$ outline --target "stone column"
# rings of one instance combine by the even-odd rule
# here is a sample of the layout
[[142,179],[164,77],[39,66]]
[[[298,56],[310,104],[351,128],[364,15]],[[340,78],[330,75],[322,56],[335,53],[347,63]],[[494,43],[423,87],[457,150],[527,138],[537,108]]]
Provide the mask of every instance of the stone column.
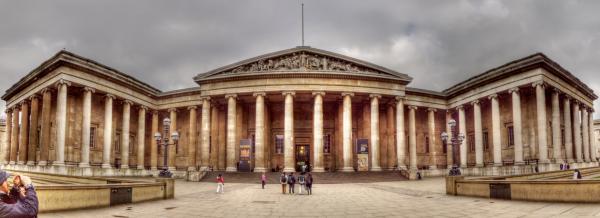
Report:
[[233,172],[237,171],[235,160],[236,160],[235,154],[236,138],[236,114],[237,114],[236,110],[237,106],[236,102],[237,94],[229,94],[224,96],[228,100],[227,123],[227,135],[226,156],[227,154],[226,161],[226,171]]
[[370,152],[371,156],[371,171],[381,171],[380,162],[380,149],[379,126],[379,100],[381,97],[381,95],[371,94],[370,96],[371,100],[370,102],[371,106],[370,113],[370,128],[371,150]]
[[523,154],[522,131],[522,127],[521,106],[520,95],[518,87],[516,87],[508,90],[512,97],[512,108],[513,126],[514,148],[514,164],[519,165],[523,164]]
[[545,89],[545,85],[541,80],[532,84],[536,91],[536,97],[537,119],[537,132],[538,132],[537,136],[538,141],[539,151],[538,155],[539,163],[549,163],[548,157],[547,138],[547,125],[546,110]]
[[255,108],[255,157],[254,172],[266,172],[265,163],[265,130],[265,107],[264,98],[267,93],[261,92],[257,93],[254,93],[253,96],[256,97]]
[[433,108],[428,108],[428,128],[429,136],[428,134],[429,146],[430,165],[429,169],[437,169],[437,153],[435,149],[437,141],[436,138],[435,117],[435,113],[437,110]]
[[176,159],[175,161],[176,155],[176,146],[171,136],[173,133],[177,131],[177,110],[176,108],[172,108],[167,111],[170,113],[170,117],[171,123],[169,129],[170,130],[169,135],[168,135],[164,137],[169,137],[169,144],[170,144],[168,148],[168,162],[167,164],[169,171],[175,171],[176,169],[175,165],[176,163]]
[[406,162],[406,138],[405,133],[404,110],[404,97],[400,96],[396,96],[396,141],[398,168],[399,170],[403,170],[407,169]]
[[555,163],[562,163],[562,157],[561,146],[562,142],[561,141],[560,116],[560,108],[559,97],[560,91],[556,88],[553,89],[552,98],[552,134],[553,158]]
[[575,157],[577,162],[579,163],[583,162],[582,147],[581,123],[581,112],[579,107],[579,103],[577,100],[573,100],[573,130],[575,145]]
[[110,163],[111,155],[112,139],[113,131],[112,127],[113,119],[113,100],[115,99],[115,95],[107,94],[105,98],[105,113],[104,118],[105,118],[104,122],[103,141],[104,139],[103,148],[103,159],[102,168],[112,168]]
[[13,165],[16,164],[18,158],[17,156],[18,152],[19,140],[19,131],[20,127],[19,120],[19,115],[20,109],[18,105],[17,105],[13,107],[12,124],[11,138],[10,153],[10,160],[9,164]]
[[313,172],[325,172],[324,167],[323,146],[323,97],[325,94],[325,92],[313,92],[312,94],[314,97],[313,125],[314,154],[314,165]]
[[417,162],[416,141],[416,114],[417,106],[410,105],[409,107],[408,105],[409,113],[408,112],[409,120],[409,144],[410,162],[409,166],[410,170],[417,170]]
[[343,111],[342,118],[343,116],[342,129],[342,136],[343,158],[343,167],[341,171],[346,172],[354,172],[353,163],[352,140],[352,105],[351,99],[354,95],[354,93],[346,93],[341,94],[343,98]]
[[29,137],[29,141],[27,155],[27,165],[31,166],[35,165],[36,157],[36,152],[38,145],[39,140],[38,139],[39,135],[38,134],[38,128],[39,106],[39,97],[34,94],[29,99],[31,103],[31,109]]
[[588,113],[588,124],[590,147],[590,158],[592,162],[597,162],[597,150],[596,141],[594,135],[594,121],[593,117],[594,111],[591,107]]
[[153,140],[151,140],[150,163],[150,170],[158,170],[158,166],[157,168],[158,162],[158,144],[156,140],[155,138],[154,140],[154,134],[159,133],[159,114],[157,110],[153,110],[152,113],[152,125],[151,129],[153,138]]
[[501,150],[502,152],[501,143],[501,129],[500,110],[498,98],[498,94],[493,94],[488,97],[491,101],[492,126],[492,136],[493,156],[494,166],[502,166],[502,157]]
[[295,93],[293,92],[282,92],[285,97],[284,104],[284,172],[295,172],[295,168],[294,145],[294,111],[293,100]]
[[78,166],[83,168],[90,167],[89,162],[90,164],[90,130],[91,126],[92,106],[92,96],[95,91],[94,89],[89,87],[85,87],[83,91],[82,122],[82,135],[81,156],[81,160]]
[[467,167],[467,142],[468,138],[466,134],[466,120],[464,107],[462,105],[457,107],[457,109],[459,113],[459,133],[462,133],[465,137],[465,138],[460,145],[460,167],[465,168]]
[[12,118],[13,114],[12,113],[12,109],[8,108],[5,112],[7,116],[6,119],[6,131],[5,140],[6,144],[4,148],[3,155],[3,164],[8,164],[10,161],[11,140],[12,130],[12,123],[13,119]]
[[145,132],[146,125],[146,111],[149,109],[145,106],[140,106],[138,110],[138,121],[137,140],[138,144],[136,145],[138,146],[137,153],[137,159],[136,163],[137,165],[137,169],[143,170],[145,165],[144,161],[145,157],[145,147],[146,131]]
[[189,115],[189,129],[188,156],[188,171],[194,171],[197,169],[196,166],[196,159],[197,131],[197,106],[189,106],[188,109],[190,114]]
[[52,113],[51,115],[52,101],[52,94],[49,88],[45,88],[41,90],[42,96],[42,106],[41,119],[42,121],[40,134],[41,134],[40,157],[38,164],[40,166],[46,166],[48,163],[49,150],[49,146],[51,142],[51,121]]
[[480,101],[476,100],[472,102],[473,106],[474,120],[474,133],[475,147],[475,151],[476,167],[482,167],[484,166],[483,159],[483,136],[482,123],[481,114]]
[[448,135],[445,145],[447,148],[447,168],[449,169],[453,166],[454,162],[454,157],[452,141],[452,128],[449,123],[450,123],[450,120],[452,120],[452,114],[449,108],[447,111],[446,109],[446,117],[445,121],[446,125],[446,132]]
[[122,132],[121,137],[122,135],[121,143],[122,141],[121,148],[121,164],[120,168],[123,169],[128,169],[129,167],[129,162],[130,130],[130,110],[132,103],[132,102],[128,100],[124,100],[123,103],[123,109],[122,128]]
[[20,165],[24,165],[26,160],[27,160],[27,148],[29,136],[28,137],[29,127],[29,104],[27,100],[24,100],[21,104],[21,119],[20,117],[21,122],[19,143],[18,152],[18,159],[17,164]]
[[387,107],[386,116],[387,114],[387,135],[386,140],[388,141],[387,152],[387,170],[395,170],[397,162],[396,157],[396,149],[394,145],[395,143],[395,125],[394,110],[394,106],[395,104],[391,102],[388,102]]
[[565,95],[563,101],[564,103],[563,108],[564,106],[564,111],[563,115],[564,119],[564,123],[565,145],[565,150],[567,161],[570,163],[574,162],[573,147],[572,127],[571,122],[571,105],[570,100],[571,98],[569,96]]
[[70,84],[68,81],[60,80],[57,84],[57,88],[58,92],[57,97],[56,125],[56,159],[53,163],[53,165],[58,166],[64,166],[65,154],[66,136],[67,126],[67,88]]
[[588,125],[589,119],[587,108],[586,109],[585,106],[581,109],[582,125],[582,129],[583,147],[584,161],[586,162],[590,162],[590,141]]
[[210,112],[211,108],[210,97],[204,97],[202,100],[202,116],[201,120],[202,124],[201,131],[202,138],[201,147],[201,169],[207,169],[210,164],[210,146],[211,124],[211,117]]

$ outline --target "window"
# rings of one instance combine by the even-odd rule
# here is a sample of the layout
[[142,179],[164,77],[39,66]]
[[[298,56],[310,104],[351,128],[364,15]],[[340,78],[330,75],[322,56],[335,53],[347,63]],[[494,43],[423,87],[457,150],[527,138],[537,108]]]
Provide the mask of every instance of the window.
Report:
[[565,140],[566,142],[565,133],[564,125],[561,129],[561,142],[563,149],[565,146]]
[[279,154],[283,154],[284,138],[284,136],[282,135],[276,135],[275,138],[276,153]]
[[208,145],[209,149],[209,154],[212,153],[212,136],[209,136],[209,147]]
[[488,132],[483,132],[482,136],[484,151],[490,150],[489,149],[488,136]]
[[130,133],[129,140],[129,152],[130,154],[134,154],[136,150],[135,135],[131,134]]
[[96,129],[98,128],[94,127],[90,127],[90,149],[92,149],[96,148]]
[[442,141],[443,147],[443,153],[446,154],[447,152],[447,147],[448,145],[446,141]]
[[[37,144],[37,150],[40,150],[41,142],[42,142],[41,131],[41,127],[38,127],[37,130],[37,136],[38,134],[37,141],[38,139]],[[8,137],[10,137],[9,135]]]
[[255,134],[252,134],[251,137],[251,148],[253,155],[255,152]]
[[510,147],[514,146],[515,142],[514,144],[514,130],[513,126],[509,126],[508,128],[507,126],[508,143],[509,148]]
[[470,152],[474,152],[475,150],[474,134],[473,133],[471,133],[469,134],[468,135],[467,141],[469,149]]
[[114,149],[115,153],[120,154],[121,150],[121,134],[122,133],[118,132],[115,134],[114,143]]
[[323,143],[324,147],[323,145],[323,151],[325,154],[329,154],[331,150],[331,136],[330,134],[326,134],[323,139],[324,140]]
[[430,152],[429,148],[430,142],[429,144],[429,139],[428,135],[425,135],[425,153],[429,153]]

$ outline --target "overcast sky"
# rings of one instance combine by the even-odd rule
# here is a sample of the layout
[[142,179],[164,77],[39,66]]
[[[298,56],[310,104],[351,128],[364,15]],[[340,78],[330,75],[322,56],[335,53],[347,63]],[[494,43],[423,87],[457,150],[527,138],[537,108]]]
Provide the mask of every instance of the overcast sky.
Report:
[[[192,77],[200,73],[247,58],[300,45],[301,22],[300,0],[246,1],[32,1],[0,1],[0,94],[31,70],[63,48],[122,71],[164,91],[195,86]],[[305,37],[306,45],[359,58],[410,75],[415,79],[409,86],[440,91],[486,70],[539,51],[545,53],[587,84],[599,94],[600,84],[600,1],[456,1],[347,1],[317,1],[305,0]],[[596,118],[600,117],[600,106],[596,103]]]

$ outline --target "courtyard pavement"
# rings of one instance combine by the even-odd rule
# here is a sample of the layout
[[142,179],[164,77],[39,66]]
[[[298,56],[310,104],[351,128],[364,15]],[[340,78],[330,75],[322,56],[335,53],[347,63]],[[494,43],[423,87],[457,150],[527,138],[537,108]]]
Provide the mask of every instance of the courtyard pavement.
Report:
[[446,196],[444,178],[430,178],[419,181],[408,181],[340,184],[314,184],[314,195],[282,195],[280,184],[269,184],[264,190],[257,184],[225,183],[225,194],[216,194],[214,183],[177,181],[175,199],[171,200],[157,201],[95,209],[45,214],[40,214],[40,217],[184,217],[348,217],[587,217],[600,216],[600,204],[571,204],[496,200],[481,198]]

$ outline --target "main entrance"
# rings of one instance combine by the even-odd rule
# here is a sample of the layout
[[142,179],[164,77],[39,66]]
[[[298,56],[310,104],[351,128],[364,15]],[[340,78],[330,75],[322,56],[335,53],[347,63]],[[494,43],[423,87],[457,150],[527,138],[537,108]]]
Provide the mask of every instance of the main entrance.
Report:
[[310,145],[304,144],[297,144],[296,147],[295,152],[296,150],[295,158],[296,162],[295,169],[298,173],[302,171],[302,166],[306,164],[307,165],[309,165],[310,159]]

